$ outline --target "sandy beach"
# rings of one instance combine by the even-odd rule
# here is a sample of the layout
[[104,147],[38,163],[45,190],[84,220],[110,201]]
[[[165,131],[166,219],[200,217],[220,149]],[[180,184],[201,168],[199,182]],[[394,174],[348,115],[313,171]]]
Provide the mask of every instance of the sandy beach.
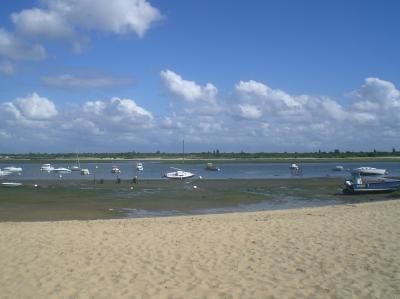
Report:
[[400,200],[389,201],[280,211],[233,214],[121,220],[38,222],[0,222],[0,298],[400,298]]

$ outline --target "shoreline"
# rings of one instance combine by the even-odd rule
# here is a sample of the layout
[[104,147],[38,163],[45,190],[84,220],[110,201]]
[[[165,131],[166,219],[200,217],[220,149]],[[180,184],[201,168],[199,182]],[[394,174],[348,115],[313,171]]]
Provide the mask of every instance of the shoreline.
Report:
[[354,297],[396,298],[400,291],[400,222],[400,199],[389,201],[288,210],[212,215],[147,218],[140,219],[38,222],[0,223],[0,285],[2,296],[14,298],[104,297],[123,298],[310,298]]

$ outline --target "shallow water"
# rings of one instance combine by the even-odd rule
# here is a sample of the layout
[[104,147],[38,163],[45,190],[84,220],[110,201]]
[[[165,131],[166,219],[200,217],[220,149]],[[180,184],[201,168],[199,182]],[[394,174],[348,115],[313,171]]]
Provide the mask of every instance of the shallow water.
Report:
[[[89,163],[81,163],[81,167],[89,169],[91,175],[83,176],[77,171],[68,174],[63,174],[49,173],[40,171],[41,164],[36,163],[12,164],[0,163],[0,169],[10,165],[22,167],[23,171],[21,175],[10,177],[7,179],[20,180],[78,180],[76,179],[87,181],[104,179],[109,180],[118,178],[125,179],[131,179],[136,176],[142,179],[153,180],[161,178],[164,173],[171,171],[171,167],[182,168],[206,179],[242,179],[289,178],[293,176],[289,169],[290,163],[218,163],[217,166],[221,168],[221,171],[211,171],[205,170],[206,163],[187,163],[183,165],[179,163],[170,163],[155,161],[143,161],[144,171],[140,172],[136,172],[136,161],[115,161],[113,162]],[[348,162],[342,163],[338,162],[310,163],[306,163],[300,164],[301,170],[301,177],[311,178],[320,177],[333,177],[344,178],[349,175],[349,171],[333,171],[332,169],[337,165],[341,165],[346,169],[351,169],[362,166],[367,166],[386,169],[391,176],[400,176],[400,163],[396,162],[363,162]],[[115,165],[120,168],[121,173],[117,175],[111,173],[111,167]],[[54,167],[70,167],[74,165],[54,163]]]

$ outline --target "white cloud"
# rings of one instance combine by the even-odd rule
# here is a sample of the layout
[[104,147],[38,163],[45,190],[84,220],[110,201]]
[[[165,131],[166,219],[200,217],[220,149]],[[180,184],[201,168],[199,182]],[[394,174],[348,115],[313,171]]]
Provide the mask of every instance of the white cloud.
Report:
[[105,102],[101,101],[89,101],[84,104],[83,109],[84,112],[90,114],[101,115],[103,114],[105,110],[107,105]]
[[44,97],[40,97],[36,92],[24,98],[16,98],[15,105],[19,110],[24,117],[31,120],[45,120],[50,119],[57,116],[58,112],[53,102],[48,99]]
[[134,33],[141,37],[146,33],[154,22],[158,21],[162,18],[158,9],[145,0],[116,0],[112,1],[104,0],[42,0],[40,8],[27,9],[17,13],[13,13],[11,17],[18,31],[22,34],[27,36],[39,38],[58,39],[70,38],[76,36],[78,31],[96,31],[115,34],[125,34]]
[[17,31],[23,35],[33,38],[43,38],[52,40],[68,38],[68,39],[73,37],[74,33],[72,28],[60,14],[55,11],[48,11],[36,8],[24,10],[19,13],[12,13],[11,18],[14,23],[16,27]]
[[[66,150],[73,150],[76,140],[80,140],[83,147],[88,150],[100,148],[105,151],[118,150],[122,151],[134,149],[140,151],[167,150],[176,150],[176,141],[184,137],[194,150],[209,150],[214,147],[224,151],[303,151],[332,150],[338,148],[342,150],[370,150],[374,148],[390,149],[399,147],[400,133],[400,124],[399,91],[393,83],[384,80],[367,78],[364,84],[358,89],[352,92],[352,101],[342,104],[328,96],[300,95],[293,95],[285,91],[272,88],[263,83],[254,81],[240,82],[232,88],[234,92],[225,98],[215,96],[213,104],[199,98],[195,102],[181,101],[178,106],[172,105],[169,113],[155,116],[138,102],[128,98],[114,97],[104,100],[92,100],[76,106],[56,107],[52,101],[36,94],[0,104],[0,133],[0,142],[9,138],[16,140],[30,140],[31,144],[37,144],[38,140],[36,136],[40,134],[40,141],[46,140],[46,146],[54,144],[63,145]],[[206,105],[218,107],[219,112],[205,111],[200,109]],[[198,86],[202,93],[205,87],[194,82],[188,86]],[[185,80],[181,78],[180,82],[186,87]],[[224,109],[230,109],[229,113],[223,113]],[[41,150],[52,151],[48,147]]]
[[80,77],[68,74],[60,74],[62,75],[44,77],[42,80],[46,85],[65,88],[90,88],[107,87],[120,85],[124,85],[132,83],[132,80],[128,78],[115,78],[108,76],[97,75],[93,75],[85,77]]
[[241,104],[237,105],[237,113],[238,113],[240,117],[247,119],[259,119],[262,115],[262,113],[259,108],[254,105],[248,104]]
[[26,42],[15,35],[1,28],[0,29],[0,55],[4,56],[11,59],[18,60],[40,60],[46,58],[46,50],[42,45],[38,44],[33,44]]
[[162,79],[164,84],[168,90],[168,91],[186,101],[189,102],[205,101],[210,103],[214,102],[217,95],[218,91],[216,87],[210,83],[208,83],[203,87],[197,84],[193,81],[189,81],[184,79],[178,74],[168,69],[160,71],[160,75]]
[[141,118],[143,117],[152,120],[153,116],[150,112],[139,106],[133,100],[129,99],[121,99],[117,97],[115,97],[111,99],[111,106],[122,115],[123,115],[132,119],[137,118]]

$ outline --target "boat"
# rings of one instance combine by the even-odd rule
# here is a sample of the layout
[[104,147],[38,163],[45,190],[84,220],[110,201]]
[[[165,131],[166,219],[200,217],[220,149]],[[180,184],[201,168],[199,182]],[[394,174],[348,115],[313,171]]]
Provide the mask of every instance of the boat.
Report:
[[40,169],[41,171],[45,171],[50,172],[54,170],[55,169],[52,165],[51,167],[51,164],[42,164],[41,168]]
[[351,170],[351,173],[358,173],[362,176],[381,176],[386,175],[389,173],[384,169],[380,169],[372,167],[359,167]]
[[[169,179],[179,179],[181,180],[191,178],[195,176],[195,174],[188,171],[185,171],[181,169],[173,167],[170,168],[175,170],[172,172],[168,172],[163,175],[163,177],[165,177]],[[183,139],[182,146],[182,163],[184,163],[184,141]]]
[[12,173],[21,173],[23,169],[21,167],[9,166],[4,168],[3,169],[3,170],[8,171]]
[[90,173],[89,169],[82,168],[80,171],[80,174],[83,175],[90,175]]
[[75,165],[69,168],[73,171],[80,171],[81,169],[79,158],[78,153],[77,155],[77,165]]
[[2,182],[0,185],[3,187],[17,187],[22,186],[22,183],[12,182]]
[[144,170],[143,165],[141,162],[138,162],[136,165],[136,170],[139,171],[143,171]]
[[4,177],[13,174],[11,172],[6,170],[1,170],[0,168],[0,177]]
[[72,170],[67,168],[61,167],[57,168],[55,168],[49,172],[53,172],[61,174],[68,174],[72,172]]
[[390,179],[382,179],[378,180],[370,181],[363,180],[360,173],[354,172],[356,173],[352,173],[352,180],[346,180],[344,186],[343,190],[342,190],[344,194],[358,194],[379,193],[386,193],[395,191],[400,189],[400,180]]
[[116,166],[112,166],[111,171],[111,173],[116,174],[122,173],[121,172],[121,170]]
[[213,171],[220,171],[220,168],[214,165],[212,164],[214,163],[207,163],[206,167],[205,168],[206,170]]
[[338,165],[333,168],[331,169],[334,171],[343,171],[344,169],[344,167],[340,165]]
[[175,169],[175,171],[166,173],[165,172],[164,177],[165,177],[169,179],[181,179],[181,180],[194,177],[195,175],[196,174],[186,171],[176,168],[172,167],[170,168]]
[[302,175],[302,170],[299,165],[298,165],[294,163],[292,163],[289,168],[292,175]]

